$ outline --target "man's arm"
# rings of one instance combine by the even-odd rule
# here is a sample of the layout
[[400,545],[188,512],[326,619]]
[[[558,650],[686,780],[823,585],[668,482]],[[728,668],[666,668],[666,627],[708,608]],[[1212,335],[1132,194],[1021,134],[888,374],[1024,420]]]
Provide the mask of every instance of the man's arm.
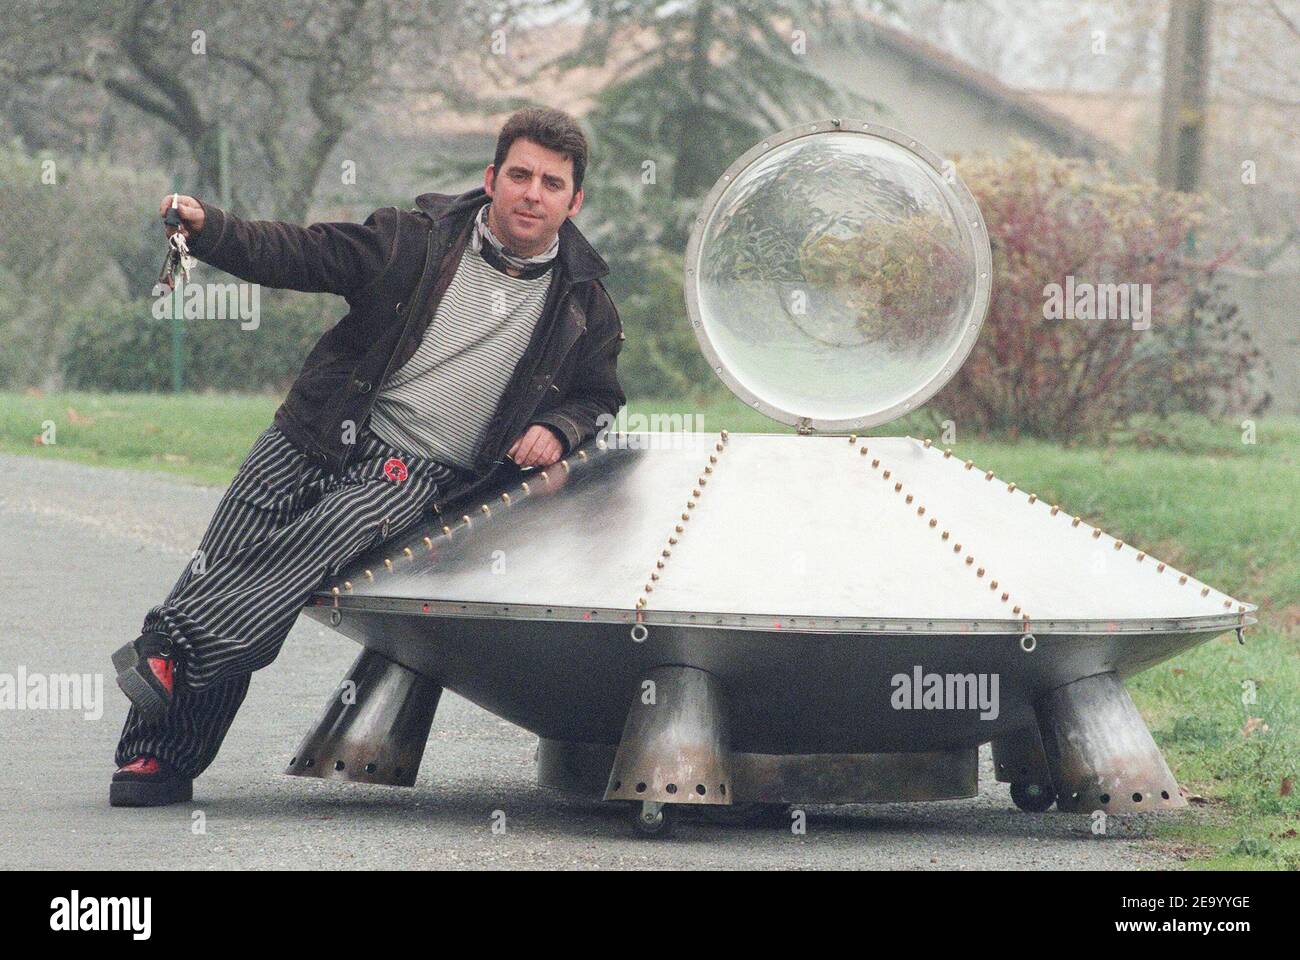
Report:
[[183,197],[180,207],[190,252],[197,258],[243,280],[267,286],[310,292],[327,292],[349,297],[365,287],[380,274],[391,258],[397,234],[397,212],[394,207],[377,210],[361,224],[342,222],[323,222],[304,227],[280,221],[247,221],[201,200]]
[[627,401],[617,375],[617,360],[624,338],[621,321],[614,304],[598,280],[588,320],[588,328],[583,354],[578,361],[573,382],[564,401],[534,418],[533,423],[546,426],[563,438],[565,455],[596,434],[600,426],[599,419],[603,414],[612,418]]

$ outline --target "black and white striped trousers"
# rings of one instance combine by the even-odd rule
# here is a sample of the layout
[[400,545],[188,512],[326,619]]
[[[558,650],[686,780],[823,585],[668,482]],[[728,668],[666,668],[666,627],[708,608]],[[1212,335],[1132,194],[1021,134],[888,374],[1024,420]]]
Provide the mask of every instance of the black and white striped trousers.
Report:
[[[311,592],[360,554],[416,522],[434,500],[444,501],[472,479],[467,472],[393,448],[365,427],[357,434],[357,449],[342,476],[308,460],[274,425],[260,434],[220,502],[196,552],[164,602],[148,611],[141,632],[162,631],[174,640],[178,665],[173,701],[163,722],[150,723],[131,707],[114,757],[118,766],[141,754],[157,756],[191,778],[211,764],[248,690],[250,673],[273,662]],[[406,467],[405,480],[394,464],[385,472],[389,458],[399,458]]]

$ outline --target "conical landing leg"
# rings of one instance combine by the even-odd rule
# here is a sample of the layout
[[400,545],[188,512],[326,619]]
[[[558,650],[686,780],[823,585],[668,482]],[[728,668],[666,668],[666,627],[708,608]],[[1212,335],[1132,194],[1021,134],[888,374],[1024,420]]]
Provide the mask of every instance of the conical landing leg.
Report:
[[443,688],[427,678],[368,649],[363,650],[328,703],[322,717],[302,741],[286,772],[291,775],[400,786],[413,786]]
[[1035,706],[1045,754],[1057,795],[1058,809],[1076,812],[1138,813],[1186,807],[1175,780],[1117,674],[1103,673],[1071,683],[1047,693]]
[[731,805],[732,801],[732,770],[725,705],[718,680],[700,669],[682,666],[661,666],[648,673],[629,712],[604,796],[605,800],[627,800],[650,804],[694,804]]

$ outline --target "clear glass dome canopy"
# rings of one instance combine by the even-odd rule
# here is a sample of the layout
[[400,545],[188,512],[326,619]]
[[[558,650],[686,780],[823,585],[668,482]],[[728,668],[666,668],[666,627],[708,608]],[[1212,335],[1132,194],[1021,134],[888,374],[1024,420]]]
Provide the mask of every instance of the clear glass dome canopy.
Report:
[[715,372],[742,400],[776,420],[816,430],[863,428],[887,422],[919,406],[951,378],[972,348],[987,309],[991,256],[984,224],[974,200],[949,165],[905,134],[862,121],[832,120],[798,127],[769,137],[737,160],[707,195],[687,248],[685,293],[688,313],[701,347]]

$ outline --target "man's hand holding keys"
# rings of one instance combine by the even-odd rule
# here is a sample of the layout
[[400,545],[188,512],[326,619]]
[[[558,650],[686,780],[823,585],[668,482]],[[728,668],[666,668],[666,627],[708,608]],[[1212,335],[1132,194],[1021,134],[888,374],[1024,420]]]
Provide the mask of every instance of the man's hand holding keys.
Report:
[[203,206],[193,197],[175,194],[167,194],[160,203],[160,215],[166,223],[168,210],[172,208],[174,196],[176,200],[176,208],[181,222],[179,226],[166,226],[167,237],[178,231],[189,240],[202,230],[205,220]]

